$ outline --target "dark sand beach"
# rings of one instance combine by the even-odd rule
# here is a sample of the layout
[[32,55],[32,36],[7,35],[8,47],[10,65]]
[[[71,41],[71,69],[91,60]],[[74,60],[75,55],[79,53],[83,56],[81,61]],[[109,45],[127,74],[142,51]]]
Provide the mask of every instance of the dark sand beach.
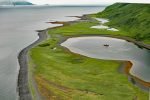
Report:
[[38,32],[39,39],[27,47],[25,48],[19,53],[18,58],[20,66],[20,69],[18,77],[18,85],[19,99],[22,100],[32,100],[32,97],[30,91],[28,81],[29,83],[28,78],[29,80],[28,76],[29,78],[28,73],[28,52],[31,48],[35,46],[39,43],[47,38],[46,31],[48,30],[41,30],[43,31],[38,31],[39,33]]

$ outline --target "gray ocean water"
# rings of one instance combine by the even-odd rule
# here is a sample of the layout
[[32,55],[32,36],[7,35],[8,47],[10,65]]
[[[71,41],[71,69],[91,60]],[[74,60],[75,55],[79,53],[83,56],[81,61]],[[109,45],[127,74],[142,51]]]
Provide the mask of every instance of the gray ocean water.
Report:
[[38,40],[37,32],[34,30],[39,30],[49,28],[47,27],[52,27],[57,26],[45,22],[54,21],[68,21],[75,20],[78,18],[70,17],[66,17],[69,16],[80,16],[84,14],[96,13],[97,12],[101,11],[106,7],[58,7],[38,6],[30,7],[32,6],[28,7],[0,7],[0,100],[14,100],[18,99],[17,86],[17,80],[19,68],[18,61],[17,57],[19,52],[24,48],[35,41],[37,38]]

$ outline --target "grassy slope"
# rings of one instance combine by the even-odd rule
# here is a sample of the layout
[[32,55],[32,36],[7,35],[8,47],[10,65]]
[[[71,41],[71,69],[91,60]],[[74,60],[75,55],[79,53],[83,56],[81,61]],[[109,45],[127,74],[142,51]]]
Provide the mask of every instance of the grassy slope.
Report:
[[[120,66],[121,62],[115,61],[111,61],[101,60],[84,57],[79,55],[73,54],[59,46],[58,44],[61,40],[62,38],[67,36],[69,35],[73,36],[85,34],[121,34],[121,32],[114,32],[103,30],[91,29],[90,26],[98,24],[97,23],[97,21],[84,21],[86,22],[81,22],[73,23],[69,25],[60,28],[50,29],[49,32],[50,36],[51,34],[51,38],[45,41],[38,46],[32,49],[30,53],[32,60],[32,65],[36,66],[33,70],[34,76],[38,85],[38,87],[42,95],[46,97],[48,99],[50,98],[55,100],[59,99],[66,100],[131,100],[137,97],[140,100],[147,100],[148,98],[148,93],[146,93],[142,91],[128,82],[128,80],[126,76],[118,72],[118,67]],[[52,49],[56,47],[57,49],[55,50]]]
[[[50,28],[49,33],[52,37],[42,43],[38,46],[32,49],[30,53],[32,60],[30,61],[30,65],[35,79],[38,85],[38,87],[42,95],[48,99],[50,98],[55,100],[59,99],[68,100],[120,100],[131,100],[137,97],[138,99],[139,100],[148,100],[148,93],[146,93],[142,91],[128,82],[128,80],[126,76],[118,72],[118,67],[120,66],[121,62],[115,61],[110,61],[94,59],[85,57],[71,53],[58,45],[62,38],[68,36],[74,36],[86,34],[103,34],[120,35],[125,36],[134,37],[133,33],[129,34],[129,29],[128,32],[122,27],[124,26],[119,26],[113,25],[114,26],[120,29],[120,30],[121,31],[117,32],[108,31],[104,29],[101,30],[97,29],[91,29],[90,27],[99,23],[95,20],[87,20],[89,21],[85,21],[73,23],[59,28],[51,29]],[[103,14],[97,14],[98,18],[100,16],[106,17],[106,14],[104,10]],[[111,19],[111,21],[109,25],[112,25],[113,19]],[[141,41],[149,41],[149,39],[145,39]],[[57,49],[55,50],[52,49],[56,47]],[[111,8],[110,7],[106,9],[106,10]]]
[[120,29],[126,32],[128,32],[127,36],[134,38],[139,41],[142,41],[148,44],[150,44],[150,4],[125,4],[117,3],[107,7],[101,14],[101,12],[95,15],[98,17],[102,17],[110,19],[110,21],[107,25],[115,27]]
[[123,35],[127,34],[126,32],[121,30],[117,32],[111,31],[104,29],[100,29],[102,30],[98,29],[90,28],[90,27],[95,25],[99,25],[99,22],[93,19],[92,20],[90,19],[86,21],[81,21],[80,23],[80,21],[76,23],[73,23],[68,26],[66,26],[54,29],[51,29],[50,32],[54,34],[59,34],[69,36],[85,35],[96,35],[94,34],[103,35]]

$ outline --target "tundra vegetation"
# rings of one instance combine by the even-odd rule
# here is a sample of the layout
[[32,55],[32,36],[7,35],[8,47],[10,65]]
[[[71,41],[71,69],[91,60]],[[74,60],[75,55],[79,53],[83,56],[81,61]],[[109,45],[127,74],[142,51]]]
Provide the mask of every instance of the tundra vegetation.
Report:
[[[66,39],[66,38],[84,35],[112,35],[126,36],[148,44],[150,43],[150,28],[149,30],[150,24],[150,9],[149,5],[143,4],[121,4],[117,3],[108,7],[102,12],[86,16],[86,20],[80,20],[76,22],[70,22],[60,27],[49,29],[48,32],[49,38],[30,50],[29,54],[31,58],[29,65],[29,69],[32,74],[32,76],[35,80],[40,94],[46,99],[59,100],[148,100],[148,93],[133,85],[128,79],[127,75],[123,74],[118,71],[119,67],[123,65],[123,61],[119,61],[96,59],[87,57],[72,53],[66,49],[60,46],[60,43]],[[107,18],[111,21],[106,25],[112,26],[120,30],[118,31],[111,31],[104,29],[94,29],[89,27],[99,24],[99,22],[92,17],[100,17]],[[35,96],[34,90],[32,84],[30,84],[32,89],[33,97]]]

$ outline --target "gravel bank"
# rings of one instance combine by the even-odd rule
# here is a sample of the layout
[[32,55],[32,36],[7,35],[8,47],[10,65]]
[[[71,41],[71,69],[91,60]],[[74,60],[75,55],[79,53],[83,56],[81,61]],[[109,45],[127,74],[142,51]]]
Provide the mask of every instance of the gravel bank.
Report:
[[18,58],[19,63],[20,67],[18,78],[18,88],[19,96],[19,100],[32,100],[32,98],[29,87],[28,80],[28,76],[29,78],[28,73],[28,54],[27,54],[29,50],[35,46],[39,43],[47,38],[46,32],[48,31],[46,30],[41,30],[43,31],[38,31],[39,33],[38,32],[39,39],[30,45],[25,48],[19,53]]

